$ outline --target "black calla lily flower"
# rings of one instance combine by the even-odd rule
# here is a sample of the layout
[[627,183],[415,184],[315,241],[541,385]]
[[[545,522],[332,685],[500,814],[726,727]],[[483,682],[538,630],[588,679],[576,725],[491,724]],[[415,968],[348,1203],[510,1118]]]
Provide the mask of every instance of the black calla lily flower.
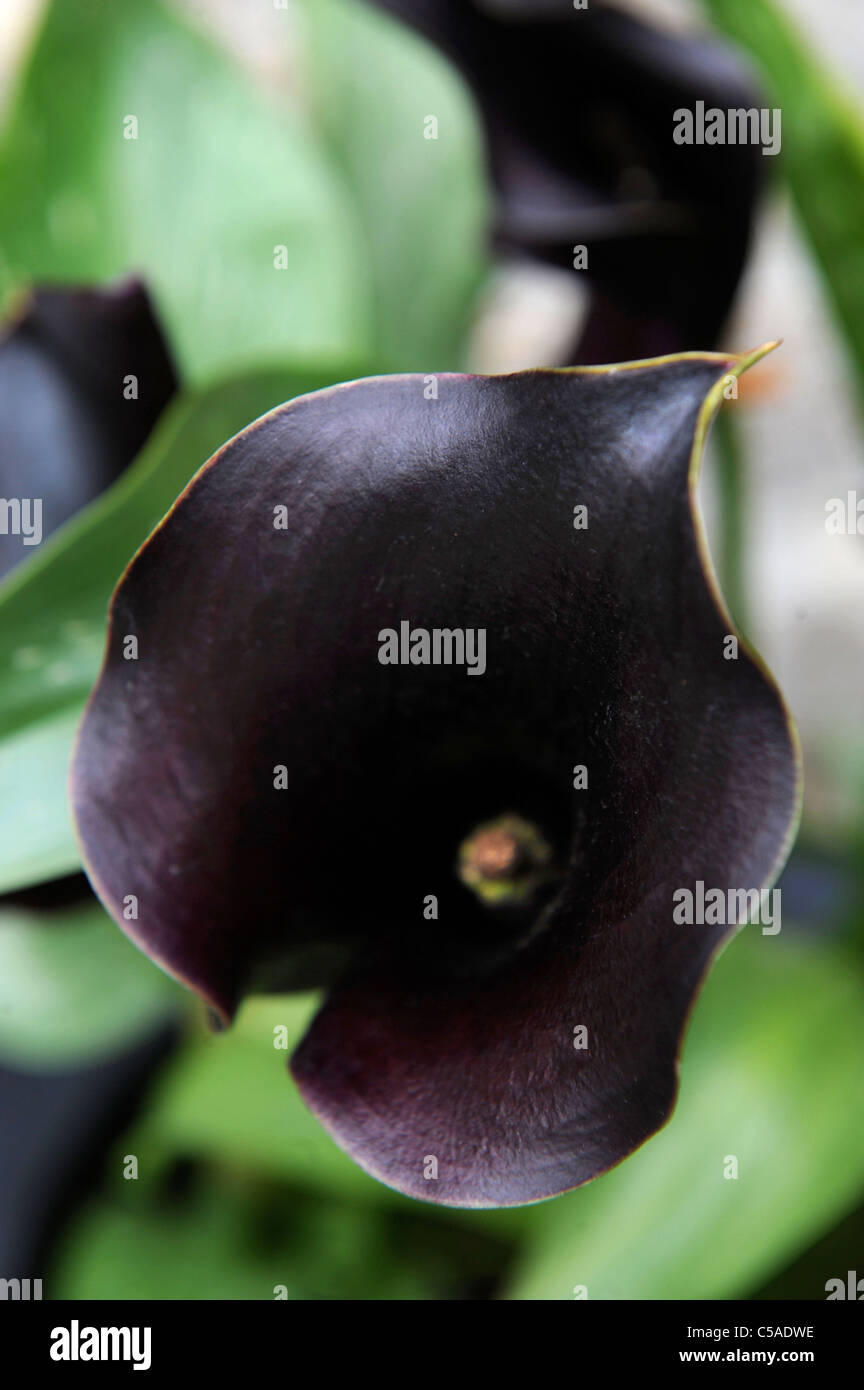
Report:
[[587,362],[678,351],[695,342],[715,344],[729,311],[746,255],[764,163],[759,148],[746,144],[681,146],[673,141],[674,113],[703,101],[706,108],[749,109],[763,104],[751,73],[733,51],[714,37],[662,30],[601,2],[579,10],[563,0],[377,0],[378,4],[434,41],[460,67],[478,102],[485,129],[491,178],[496,192],[494,239],[500,248],[528,254],[572,271],[575,246],[587,246],[592,305],[584,333],[569,360]]
[[528,1203],[583,1183],[619,1161],[664,1123],[673,1107],[680,1036],[699,983],[730,925],[682,926],[673,921],[673,892],[682,887],[759,889],[780,869],[797,809],[798,766],[791,724],[770,676],[735,638],[710,572],[693,495],[704,436],[726,382],[757,358],[695,353],[620,366],[482,376],[397,376],[357,381],[292,401],[247,427],[204,466],[130,565],[112,600],[105,664],[82,724],[71,779],[74,811],[90,880],[119,925],[156,961],[199,993],[226,1022],[247,990],[326,984],[330,992],[291,1063],[303,1096],[338,1142],[369,1172],[402,1192],[446,1204],[476,1206]]
[[[44,539],[112,483],[134,459],[178,385],[169,350],[143,284],[134,278],[105,289],[86,287],[40,287],[24,297],[0,331],[0,492],[5,499],[39,499],[41,506],[41,535]],[[0,577],[28,553],[17,536],[5,535],[0,540]]]

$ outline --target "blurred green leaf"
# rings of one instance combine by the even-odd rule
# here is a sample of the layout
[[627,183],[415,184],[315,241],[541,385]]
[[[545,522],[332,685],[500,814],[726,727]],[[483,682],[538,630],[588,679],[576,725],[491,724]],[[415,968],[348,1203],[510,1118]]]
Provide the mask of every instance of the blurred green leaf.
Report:
[[[350,201],[309,129],[302,127],[286,102],[269,104],[238,67],[154,0],[53,0],[0,139],[0,242],[6,291],[28,279],[97,281],[133,270],[143,273],[154,293],[185,378],[196,383],[289,357],[351,354],[368,346],[369,311],[363,243]],[[286,247],[286,269],[274,266],[274,248]],[[125,138],[128,117],[137,119],[137,139]]]
[[180,1200],[158,1202],[139,1182],[128,1181],[123,1192],[92,1205],[73,1225],[61,1251],[56,1274],[49,1282],[51,1297],[63,1299],[110,1299],[274,1300],[277,1287],[287,1300],[318,1299],[410,1300],[436,1298],[439,1270],[413,1257],[410,1249],[395,1249],[374,1212],[345,1203],[316,1203],[282,1192],[264,1193],[252,1186],[217,1173]]
[[63,876],[76,870],[80,862],[66,793],[68,760],[80,712],[77,708],[73,712],[62,711],[37,722],[10,739],[0,740],[0,893],[6,893],[28,885]]
[[[669,1125],[617,1169],[586,1187],[537,1208],[534,1229],[510,1293],[516,1299],[569,1300],[576,1285],[587,1285],[589,1299],[709,1299],[742,1297],[792,1257],[856,1201],[864,1188],[864,1075],[860,1063],[864,1032],[864,986],[855,956],[847,950],[791,936],[786,923],[781,937],[764,937],[747,927],[716,965],[696,1012],[684,1055],[680,1101]],[[723,1178],[728,1155],[738,1158],[739,1178]],[[824,1297],[821,1287],[812,1289],[812,1298]]]
[[803,226],[816,257],[858,373],[859,390],[864,404],[864,141],[864,114],[844,90],[838,77],[823,67],[811,44],[772,0],[703,0],[715,26],[751,53],[762,69],[770,104],[782,110],[782,147],[780,160]]
[[462,344],[468,315],[484,269],[487,213],[480,133],[469,94],[455,69],[411,30],[369,5],[350,0],[305,0],[303,14],[312,70],[310,97],[314,115],[354,195],[362,227],[361,234],[373,281],[376,349],[390,369],[400,371],[454,370],[462,366]]
[[344,364],[327,368],[285,369],[243,378],[177,400],[165,414],[138,459],[115,485],[47,542],[27,564],[14,572],[0,589],[0,871],[0,891],[9,891],[76,868],[80,860],[66,805],[65,783],[74,729],[101,662],[108,599],[124,567],[197,470],[224,441],[262,413],[285,400],[354,375]]
[[23,1067],[71,1067],[109,1053],[147,1031],[181,998],[179,987],[137,951],[94,900],[77,908],[43,914],[7,907],[0,911],[0,1058]]

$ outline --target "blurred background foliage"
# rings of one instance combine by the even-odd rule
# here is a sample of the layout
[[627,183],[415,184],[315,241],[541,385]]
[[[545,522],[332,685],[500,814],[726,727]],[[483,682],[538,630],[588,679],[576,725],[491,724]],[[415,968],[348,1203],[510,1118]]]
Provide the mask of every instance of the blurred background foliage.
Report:
[[[765,0],[706,0],[704,6],[637,5],[643,18],[713,25],[746,53],[770,104],[783,108],[783,143],[760,227],[790,205],[829,315],[819,340],[856,423],[842,458],[833,456],[829,398],[783,476],[759,483],[765,441],[783,427],[783,367],[727,408],[704,488],[715,554],[734,608],[780,676],[801,719],[809,781],[801,839],[783,879],[785,922],[778,938],[745,929],[716,965],[695,1012],[683,1055],[680,1102],[670,1126],[617,1169],[582,1190],[532,1208],[474,1213],[424,1207],[377,1185],[337,1149],[299,1100],[273,1037],[284,1028],[290,1050],[316,1005],[313,997],[251,999],[228,1034],[211,1034],[199,1006],[132,948],[85,889],[66,804],[65,778],[74,730],[101,659],[106,604],[122,568],[202,462],[247,421],[300,392],[379,371],[493,370],[555,361],[580,312],[573,277],[493,256],[487,238],[492,203],[479,116],[464,76],[429,42],[362,0],[297,0],[287,5],[52,0],[0,10],[6,67],[0,135],[0,294],[11,323],[31,284],[104,283],[133,271],[149,286],[182,382],[140,454],[118,481],[18,564],[0,586],[0,1156],[0,1274],[45,1278],[47,1296],[76,1298],[569,1299],[584,1284],[590,1298],[824,1297],[824,1281],[860,1266],[864,1225],[864,842],[859,536],[838,538],[824,550],[824,502],[858,479],[864,376],[864,128],[860,108],[788,7]],[[832,619],[797,659],[770,588],[753,568],[755,518],[814,476],[816,501],[799,524],[820,537],[804,576]],[[776,335],[759,295],[779,251],[761,229],[728,338],[755,324],[759,340]],[[127,115],[138,117],[141,139],[121,138]],[[738,1156],[739,1180],[723,1180],[725,1156]],[[438,139],[421,136],[430,113],[438,119]]]

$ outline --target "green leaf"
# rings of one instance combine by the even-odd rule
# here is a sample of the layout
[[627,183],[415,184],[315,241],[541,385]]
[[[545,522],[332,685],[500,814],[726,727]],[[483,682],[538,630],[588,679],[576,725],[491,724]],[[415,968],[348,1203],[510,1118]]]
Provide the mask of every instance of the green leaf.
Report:
[[181,999],[179,987],[138,952],[95,901],[73,909],[45,914],[9,908],[0,911],[0,1058],[23,1067],[65,1067],[100,1058],[148,1030]]
[[704,0],[715,26],[749,51],[761,66],[770,104],[782,110],[782,148],[779,162],[788,182],[803,226],[819,264],[834,309],[858,373],[861,398],[864,403],[864,198],[864,117],[835,74],[823,67],[809,42],[797,32],[793,22],[770,0]]
[[436,1298],[439,1270],[406,1247],[396,1247],[374,1212],[343,1203],[312,1203],[285,1192],[267,1192],[219,1173],[198,1182],[183,1204],[155,1200],[132,1180],[124,1184],[126,1190],[93,1204],[77,1219],[62,1247],[56,1277],[50,1282],[51,1296],[62,1299],[275,1300],[277,1287],[289,1301],[308,1299],[414,1300]]
[[81,710],[77,706],[73,711],[62,710],[25,729],[16,737],[0,741],[0,894],[73,872],[80,864],[66,793],[67,764]]
[[308,0],[302,9],[312,72],[309,101],[337,164],[346,176],[356,202],[373,285],[376,348],[392,371],[457,370],[462,364],[462,345],[473,298],[484,272],[488,214],[479,127],[469,93],[455,69],[430,45],[401,23],[356,0]]
[[[369,324],[365,267],[351,203],[313,136],[287,108],[267,102],[234,63],[153,0],[56,0],[50,5],[0,142],[0,237],[7,290],[30,279],[100,281],[128,270],[142,272],[154,294],[185,379],[198,383],[288,357],[350,354],[367,346]],[[285,247],[287,269],[275,268],[274,247]],[[137,138],[128,138],[130,116],[137,120]]]
[[[785,923],[782,936],[764,937],[747,927],[718,962],[697,1008],[684,1055],[680,1102],[668,1126],[621,1166],[586,1187],[536,1209],[534,1232],[509,1293],[514,1299],[569,1300],[577,1285],[587,1286],[589,1299],[723,1299],[743,1297],[835,1221],[861,1195],[864,1167],[864,1074],[859,1063],[864,1029],[864,989],[854,957],[845,950],[791,936]],[[723,1177],[730,1155],[738,1160],[738,1179]]]
[[197,470],[224,441],[265,411],[292,397],[355,374],[343,364],[328,368],[284,369],[243,378],[179,399],[165,414],[138,459],[116,484],[44,545],[29,562],[11,575],[0,592],[0,893],[75,869],[80,860],[66,806],[65,783],[75,727],[98,670],[103,648],[107,602],[123,568]]

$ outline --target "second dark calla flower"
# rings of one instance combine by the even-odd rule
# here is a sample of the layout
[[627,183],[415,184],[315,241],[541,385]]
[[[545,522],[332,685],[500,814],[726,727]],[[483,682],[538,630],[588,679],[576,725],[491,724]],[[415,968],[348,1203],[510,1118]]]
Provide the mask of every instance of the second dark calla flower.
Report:
[[729,313],[747,251],[755,202],[766,171],[760,149],[747,143],[681,145],[673,139],[676,111],[697,108],[752,109],[765,103],[743,58],[711,32],[680,32],[650,24],[604,0],[577,7],[568,0],[377,0],[378,4],[437,44],[460,67],[480,107],[495,198],[494,236],[499,248],[540,258],[573,274],[574,252],[583,246],[592,301],[585,329],[567,360],[580,363],[676,351],[694,342],[713,346]]
[[[117,479],[138,453],[178,386],[173,360],[147,290],[138,278],[129,277],[111,286],[40,286],[19,299],[15,312],[0,327],[0,491],[4,498],[39,498],[41,536],[47,537]],[[3,538],[0,547],[0,577],[31,552]]]
[[693,501],[701,449],[725,379],[757,359],[695,353],[616,367],[525,372],[506,377],[383,377],[339,386],[280,406],[235,437],[202,469],[130,565],[112,601],[105,665],[81,728],[71,790],[86,865],[95,889],[128,935],[228,1021],[246,991],[325,985],[329,993],[291,1063],[300,1091],[337,1141],[377,1178],[414,1196],[457,1206],[507,1205],[541,1199],[585,1182],[621,1160],[669,1118],[683,1025],[710,960],[735,925],[677,925],[672,896],[679,888],[760,889],[777,871],[788,848],[799,792],[794,734],[773,681],[737,640],[711,577]]

